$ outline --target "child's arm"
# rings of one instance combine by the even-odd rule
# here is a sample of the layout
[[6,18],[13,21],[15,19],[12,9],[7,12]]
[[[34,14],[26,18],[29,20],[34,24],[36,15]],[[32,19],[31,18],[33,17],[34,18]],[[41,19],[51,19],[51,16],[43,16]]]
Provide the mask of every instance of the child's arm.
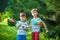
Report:
[[18,22],[17,20],[16,27],[17,29],[22,25],[19,20]]
[[30,28],[32,28],[32,26],[27,27]]
[[29,26],[26,28],[23,29],[26,30],[26,31],[30,29],[32,27],[30,26]]
[[15,27],[18,29],[21,25],[19,25]]
[[29,28],[25,28],[23,29],[27,31],[28,29]]
[[32,25],[31,27],[32,23],[32,19],[28,28],[32,28]]
[[26,22],[26,27],[22,29],[25,29],[23,30],[27,31],[29,26],[28,25]]
[[49,32],[45,23],[43,21],[42,24],[45,28],[46,32]]

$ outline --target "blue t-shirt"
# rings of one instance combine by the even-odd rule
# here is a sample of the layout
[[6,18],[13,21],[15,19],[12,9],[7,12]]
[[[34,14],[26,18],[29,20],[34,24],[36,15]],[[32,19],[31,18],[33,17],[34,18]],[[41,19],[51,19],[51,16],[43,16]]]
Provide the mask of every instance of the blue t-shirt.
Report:
[[23,24],[18,28],[17,35],[26,35],[26,31],[22,28],[27,28],[28,26],[28,24],[27,23],[22,21],[18,21],[16,24],[16,26],[20,26],[18,25]]
[[36,26],[37,21],[44,22],[39,18],[35,18],[37,19],[31,19],[30,27],[31,25],[32,27],[32,32],[39,32],[41,26],[40,24],[40,28],[37,24]]

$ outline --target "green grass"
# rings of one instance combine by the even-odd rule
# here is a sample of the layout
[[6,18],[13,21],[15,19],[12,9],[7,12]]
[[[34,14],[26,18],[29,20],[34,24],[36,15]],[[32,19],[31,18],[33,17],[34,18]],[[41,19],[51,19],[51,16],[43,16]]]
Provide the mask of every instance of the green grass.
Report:
[[16,38],[16,31],[15,27],[11,27],[4,25],[0,25],[0,40],[15,40]]
[[[12,27],[4,25],[0,25],[0,40],[16,40],[16,37],[17,31],[15,27]],[[59,39],[50,38],[50,39],[46,37],[45,37],[43,32],[41,32],[39,36],[40,36],[40,40],[57,40]],[[28,32],[27,30],[27,38],[26,36],[27,40],[32,40],[31,36],[31,32]]]
[[[15,27],[12,27],[4,25],[0,25],[0,40],[16,40],[17,31]],[[27,32],[27,38],[26,36],[27,40],[31,40],[31,32]]]

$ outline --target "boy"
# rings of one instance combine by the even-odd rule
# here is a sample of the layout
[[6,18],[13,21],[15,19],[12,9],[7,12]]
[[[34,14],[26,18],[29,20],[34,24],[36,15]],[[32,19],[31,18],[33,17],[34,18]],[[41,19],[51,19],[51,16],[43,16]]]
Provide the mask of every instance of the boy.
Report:
[[16,27],[18,29],[17,34],[17,40],[26,40],[26,32],[28,25],[25,21],[26,20],[26,16],[25,13],[21,12],[23,13],[20,13],[20,21],[17,22]]
[[31,13],[33,17],[33,19],[31,19],[31,21],[30,25],[32,28],[32,40],[39,40],[39,31],[42,24],[45,28],[47,33],[48,31],[48,30],[44,22],[38,17],[37,16],[38,14],[37,9],[33,9],[32,8]]

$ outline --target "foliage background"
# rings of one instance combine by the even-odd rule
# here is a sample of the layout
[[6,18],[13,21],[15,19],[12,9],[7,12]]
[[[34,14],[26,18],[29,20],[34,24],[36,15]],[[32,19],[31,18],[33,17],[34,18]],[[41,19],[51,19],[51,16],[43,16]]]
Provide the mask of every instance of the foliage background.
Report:
[[[41,28],[42,35],[43,35],[41,38],[41,40],[43,40],[43,38],[42,37],[44,37],[44,39],[47,39],[48,40],[50,39],[50,40],[58,40],[60,37],[59,35],[60,34],[60,0],[0,0],[0,24],[6,24],[6,25],[9,25],[7,27],[9,26],[9,27],[13,25],[15,26],[15,24],[16,22],[14,24],[10,25],[11,23],[9,22],[8,17],[12,18],[13,16],[14,20],[18,21],[19,20],[19,14],[20,12],[25,12],[27,16],[27,19],[26,20],[28,22],[28,25],[32,17],[31,12],[30,12],[32,8],[37,8],[38,9],[38,13],[40,14],[38,15],[44,21],[48,27],[50,32],[48,34],[45,34],[44,27]],[[1,40],[5,40],[3,38],[6,37],[6,35],[9,35],[9,34],[3,35],[4,31],[3,28],[5,29],[7,29],[5,28],[5,25],[3,25],[3,28],[2,28],[2,25],[0,25],[1,28],[0,29],[1,32],[0,35],[2,38],[0,38]],[[15,27],[12,27],[12,31],[16,30]],[[10,33],[11,34],[11,37],[15,33],[16,36],[16,33],[15,33],[16,31],[12,34],[12,33]],[[12,37],[11,40],[13,39],[15,40],[14,38],[16,37]],[[5,30],[6,33],[9,33]],[[6,40],[9,40],[9,39],[6,39]],[[45,35],[43,35],[44,33]],[[30,38],[30,40],[32,39]],[[46,37],[43,36],[46,36]],[[14,28],[14,30],[13,29]],[[10,32],[10,30],[9,31]],[[2,32],[3,31],[3,33]],[[48,37],[46,38],[46,37]],[[9,24],[10,23],[10,24]],[[8,28],[9,29],[9,28]],[[10,29],[11,29],[11,28]],[[7,36],[8,37],[8,36]],[[9,37],[10,38],[10,37]],[[52,38],[52,39],[51,39]]]

